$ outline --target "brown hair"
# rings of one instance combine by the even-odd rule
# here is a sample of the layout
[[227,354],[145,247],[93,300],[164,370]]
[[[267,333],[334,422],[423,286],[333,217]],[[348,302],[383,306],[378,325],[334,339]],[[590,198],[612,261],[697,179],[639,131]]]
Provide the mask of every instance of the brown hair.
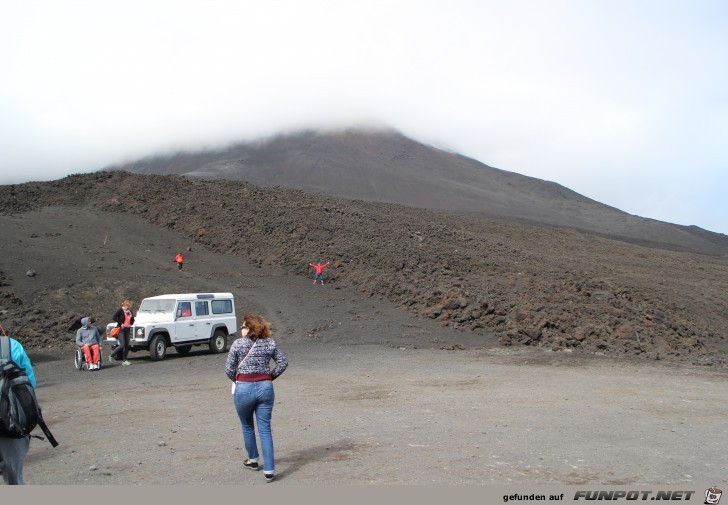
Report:
[[121,305],[123,307],[131,307],[132,303],[132,301],[128,300],[124,300]]
[[256,314],[246,313],[244,316],[243,322],[248,329],[248,337],[255,341],[260,338],[265,339],[271,337],[270,323],[261,316]]

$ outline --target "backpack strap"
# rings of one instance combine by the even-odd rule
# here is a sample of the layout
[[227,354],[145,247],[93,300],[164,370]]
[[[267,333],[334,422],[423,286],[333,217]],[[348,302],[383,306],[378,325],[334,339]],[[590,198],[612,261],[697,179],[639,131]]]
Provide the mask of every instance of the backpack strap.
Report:
[[38,424],[50,443],[54,448],[59,445],[47,426],[43,419],[42,414],[39,407],[39,419]]
[[7,360],[11,360],[10,341],[8,336],[0,336],[0,360],[4,361]]

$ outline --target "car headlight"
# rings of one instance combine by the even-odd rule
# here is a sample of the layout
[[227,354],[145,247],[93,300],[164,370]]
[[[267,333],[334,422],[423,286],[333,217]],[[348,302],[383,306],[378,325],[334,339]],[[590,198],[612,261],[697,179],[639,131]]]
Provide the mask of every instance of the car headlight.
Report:
[[138,327],[136,330],[135,334],[135,338],[139,338],[143,339],[145,336],[145,328],[143,327]]

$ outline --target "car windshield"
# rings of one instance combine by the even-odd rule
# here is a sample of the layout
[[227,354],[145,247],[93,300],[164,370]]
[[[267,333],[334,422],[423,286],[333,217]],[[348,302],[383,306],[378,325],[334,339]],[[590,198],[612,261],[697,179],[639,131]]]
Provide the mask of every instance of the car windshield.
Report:
[[173,313],[175,306],[175,299],[144,299],[141,304],[138,313],[143,314]]

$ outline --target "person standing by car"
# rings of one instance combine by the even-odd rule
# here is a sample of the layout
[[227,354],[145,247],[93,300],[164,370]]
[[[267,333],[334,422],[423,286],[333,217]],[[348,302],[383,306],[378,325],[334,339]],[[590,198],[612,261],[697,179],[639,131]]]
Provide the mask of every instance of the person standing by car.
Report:
[[120,329],[118,336],[119,344],[110,355],[109,362],[113,362],[121,357],[122,361],[121,365],[128,365],[132,364],[127,360],[129,350],[131,335],[131,330],[134,323],[134,317],[131,311],[132,302],[129,300],[124,300],[119,308],[112,317],[112,320],[115,321]]
[[81,326],[76,333],[76,344],[81,349],[85,356],[88,366],[88,370],[99,370],[99,365],[100,347],[101,341],[98,329],[91,324],[96,321],[89,317],[85,317],[81,319]]
[[[266,482],[272,482],[275,477],[274,450],[271,429],[271,419],[275,396],[272,382],[284,372],[288,366],[287,358],[271,337],[270,323],[260,316],[248,313],[244,317],[241,332],[242,338],[237,339],[231,346],[226,362],[225,373],[233,383],[233,402],[241,423],[244,442],[248,458],[242,463],[246,469],[259,470],[259,455],[255,432],[255,424],[257,424],[263,458],[263,469]],[[271,371],[270,360],[275,361],[276,365]]]
[[[30,439],[29,435],[19,438],[0,436],[0,469],[6,484],[11,485],[24,485],[23,468],[24,462],[29,450]],[[18,365],[18,367],[23,368],[33,388],[36,388],[36,381],[33,369],[30,361],[22,345],[15,339],[9,338],[10,359]]]

